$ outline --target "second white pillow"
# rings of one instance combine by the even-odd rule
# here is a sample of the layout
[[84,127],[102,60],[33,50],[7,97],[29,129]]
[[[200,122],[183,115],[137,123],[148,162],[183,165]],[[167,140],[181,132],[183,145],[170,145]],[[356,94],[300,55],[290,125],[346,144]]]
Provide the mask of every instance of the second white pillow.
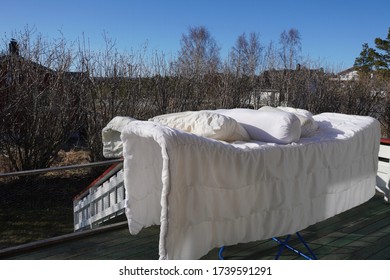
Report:
[[298,117],[291,113],[280,110],[258,110],[239,108],[234,109],[221,109],[214,111],[220,114],[233,118],[245,128],[251,138],[250,139],[280,144],[287,144],[299,141],[301,133],[301,125]]

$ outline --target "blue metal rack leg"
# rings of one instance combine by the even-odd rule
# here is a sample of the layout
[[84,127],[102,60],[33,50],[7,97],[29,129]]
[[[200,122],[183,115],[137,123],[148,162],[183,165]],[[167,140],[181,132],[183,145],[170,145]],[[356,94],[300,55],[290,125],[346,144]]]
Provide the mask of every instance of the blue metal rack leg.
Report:
[[313,260],[317,260],[317,258],[313,251],[312,251],[310,247],[307,243],[303,238],[299,232],[296,232],[296,234],[299,239],[304,245],[311,255]]
[[286,248],[305,258],[309,260],[317,260],[317,258],[311,249],[303,238],[298,231],[296,234],[299,240],[303,243],[305,247],[309,252],[311,256],[311,257],[305,254],[299,250],[289,245],[288,243],[289,239],[290,241],[291,235],[288,235],[284,241],[274,237],[272,239],[280,244],[280,248],[278,253],[275,257],[276,261],[280,257],[284,249],[285,248]]
[[219,251],[218,255],[220,260],[224,260],[223,253],[223,252],[225,248],[223,245],[219,250]]
[[[311,257],[307,255],[295,248],[289,245],[288,243],[291,237],[291,234],[287,236],[285,240],[282,240],[278,238],[272,238],[272,239],[280,244],[280,247],[278,252],[276,256],[275,257],[276,261],[280,257],[284,250],[284,248],[286,248],[305,258],[309,260],[317,260],[317,258],[309,246],[299,232],[295,232],[298,238],[304,245],[307,250],[308,250]],[[223,253],[226,247],[222,246],[219,250],[219,251],[218,255],[220,260],[224,260]]]
[[289,240],[291,237],[291,235],[288,235],[284,241],[282,241],[279,239],[274,237],[273,239],[272,237],[272,239],[280,244],[280,247],[278,252],[276,256],[275,257],[276,260],[279,259],[279,258],[283,252],[284,248],[288,247],[289,245],[287,244]]

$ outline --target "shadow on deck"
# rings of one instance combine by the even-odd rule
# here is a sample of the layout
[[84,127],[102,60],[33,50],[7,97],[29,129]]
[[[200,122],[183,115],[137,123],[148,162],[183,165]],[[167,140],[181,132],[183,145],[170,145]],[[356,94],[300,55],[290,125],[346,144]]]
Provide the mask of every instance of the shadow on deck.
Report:
[[[376,196],[369,201],[361,205],[301,231],[302,235],[320,260],[343,259],[364,260],[368,259],[379,260],[390,259],[390,204],[384,203],[383,198]],[[139,260],[158,259],[159,226],[154,226],[144,229],[136,236],[130,235],[125,221],[116,224],[82,232],[71,234],[7,249],[0,251],[0,259],[11,259],[28,260],[49,259],[64,260],[68,259],[79,260],[99,260],[103,259],[112,260],[124,259],[129,260]],[[227,246],[224,253],[225,258],[237,260],[248,259],[273,259],[278,250],[278,244],[270,239],[231,246]],[[218,259],[218,249],[213,249],[201,259]],[[280,259],[303,259],[293,253],[286,250]],[[292,239],[290,244],[303,251],[305,250],[298,240]]]

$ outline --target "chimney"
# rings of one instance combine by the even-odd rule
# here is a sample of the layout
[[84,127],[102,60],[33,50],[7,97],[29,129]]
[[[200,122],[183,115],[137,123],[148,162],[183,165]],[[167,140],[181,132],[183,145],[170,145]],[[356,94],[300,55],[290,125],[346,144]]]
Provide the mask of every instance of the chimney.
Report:
[[9,51],[11,55],[14,55],[19,56],[19,46],[16,40],[12,38],[9,44]]

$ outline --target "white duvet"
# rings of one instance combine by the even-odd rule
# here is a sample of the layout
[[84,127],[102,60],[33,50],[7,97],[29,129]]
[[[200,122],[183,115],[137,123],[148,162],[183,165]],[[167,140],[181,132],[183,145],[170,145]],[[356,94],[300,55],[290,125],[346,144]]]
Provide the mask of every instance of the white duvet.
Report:
[[126,191],[126,213],[131,234],[136,234],[144,227],[161,224],[159,247],[160,259],[198,259],[216,247],[270,238],[296,232],[325,219],[365,202],[374,195],[380,132],[380,125],[374,118],[328,113],[313,116],[319,127],[316,134],[309,138],[302,138],[299,142],[286,145],[279,145],[254,141],[229,143],[197,136],[151,122],[133,121],[122,130],[124,165],[124,179]]

